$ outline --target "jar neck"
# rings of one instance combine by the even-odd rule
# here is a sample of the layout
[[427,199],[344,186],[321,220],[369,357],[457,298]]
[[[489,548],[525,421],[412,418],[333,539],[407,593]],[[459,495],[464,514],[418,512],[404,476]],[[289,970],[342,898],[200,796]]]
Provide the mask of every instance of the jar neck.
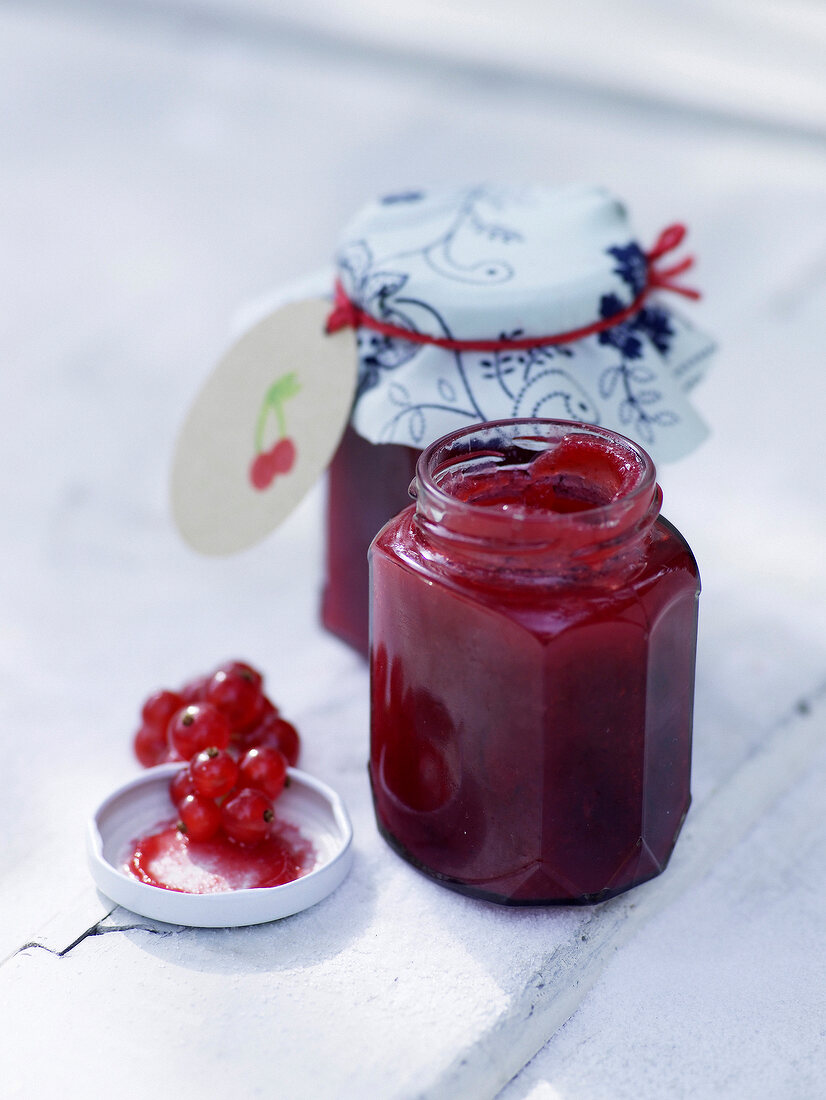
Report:
[[561,421],[528,419],[491,422],[454,432],[431,445],[420,456],[411,492],[416,498],[415,522],[427,549],[447,568],[508,572],[532,576],[599,576],[637,560],[642,540],[658,517],[662,498],[652,458],[633,441],[597,426]]

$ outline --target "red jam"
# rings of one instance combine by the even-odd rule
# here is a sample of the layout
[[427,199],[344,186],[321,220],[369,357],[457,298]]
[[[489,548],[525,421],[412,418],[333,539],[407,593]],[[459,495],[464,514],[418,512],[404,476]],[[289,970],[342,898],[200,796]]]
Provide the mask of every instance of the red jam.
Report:
[[417,868],[460,891],[507,904],[591,903],[613,896],[664,870],[690,803],[690,759],[699,576],[692,553],[679,533],[659,515],[660,497],[652,461],[637,445],[603,429],[548,421],[509,421],[457,432],[427,448],[418,464],[417,502],[385,526],[372,545],[372,736],[370,769],[378,826],[392,847]]
[[414,475],[419,450],[396,444],[372,444],[348,426],[328,472],[326,580],[322,602],[322,623],[327,629],[367,657],[369,640],[369,577],[367,561],[368,548],[376,534],[387,521],[409,503],[408,487]]
[[165,889],[194,894],[211,894],[243,889],[275,887],[296,880],[313,869],[316,857],[312,844],[294,827],[282,822],[277,823],[271,836],[253,846],[238,844],[221,833],[209,841],[192,842],[178,830],[174,821],[158,826],[158,830],[136,841],[125,868],[143,883]]

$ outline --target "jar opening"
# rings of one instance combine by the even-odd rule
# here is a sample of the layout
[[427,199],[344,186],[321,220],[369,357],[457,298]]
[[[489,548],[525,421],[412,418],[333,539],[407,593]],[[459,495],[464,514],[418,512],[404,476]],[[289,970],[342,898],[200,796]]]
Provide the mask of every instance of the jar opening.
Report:
[[613,545],[649,526],[659,512],[660,497],[653,460],[638,444],[607,429],[575,422],[533,419],[490,422],[454,432],[430,445],[418,460],[416,481],[417,517],[427,530],[467,540],[542,548],[564,546],[572,554]]

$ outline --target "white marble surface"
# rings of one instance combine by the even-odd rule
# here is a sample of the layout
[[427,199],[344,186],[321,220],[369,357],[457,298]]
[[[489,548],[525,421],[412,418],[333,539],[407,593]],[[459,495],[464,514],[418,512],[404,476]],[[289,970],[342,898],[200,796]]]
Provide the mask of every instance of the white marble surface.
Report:
[[[824,831],[821,812],[826,669],[826,498],[822,478],[822,319],[826,302],[826,156],[821,108],[760,118],[719,97],[716,108],[657,99],[656,87],[621,96],[555,77],[554,58],[529,79],[510,55],[496,73],[440,46],[438,64],[423,64],[404,45],[319,33],[316,3],[284,22],[262,4],[170,3],[7,4],[0,9],[0,334],[4,343],[0,566],[0,712],[5,747],[0,849],[3,1071],[10,1096],[85,1095],[104,1086],[126,1096],[220,1093],[291,1097],[485,1097],[504,1089],[507,1100],[595,1097],[816,1097],[824,1074]],[[337,227],[365,197],[402,185],[472,179],[601,180],[626,196],[644,239],[677,217],[690,224],[705,296],[694,316],[722,342],[719,363],[695,399],[715,433],[699,453],[662,473],[667,513],[693,543],[704,577],[698,674],[694,809],[670,870],[654,883],[594,910],[510,911],[473,903],[426,882],[393,857],[374,833],[366,779],[366,673],[358,660],[314,625],[319,578],[320,493],[265,544],[225,563],[196,558],[179,542],[169,522],[165,486],[174,431],[240,305],[278,283],[325,265]],[[85,817],[107,792],[134,773],[129,741],[142,695],[236,653],[262,664],[279,701],[305,734],[304,766],[341,790],[356,826],[356,862],[348,882],[316,909],[277,924],[230,932],[170,931],[107,906],[89,883],[81,847]]]

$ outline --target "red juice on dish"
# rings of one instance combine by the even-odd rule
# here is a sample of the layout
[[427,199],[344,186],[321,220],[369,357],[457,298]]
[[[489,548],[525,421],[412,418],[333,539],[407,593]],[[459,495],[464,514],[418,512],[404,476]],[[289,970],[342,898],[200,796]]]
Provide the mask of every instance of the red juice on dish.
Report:
[[378,825],[391,847],[419,869],[458,891],[508,904],[593,903],[652,878],[665,868],[690,803],[690,764],[699,574],[684,538],[659,513],[661,497],[652,460],[637,444],[603,428],[558,421],[500,421],[455,432],[430,446],[417,463],[416,502],[384,527],[371,547],[371,777]]
[[127,872],[142,882],[159,888],[193,894],[220,893],[238,889],[269,888],[293,881],[312,871],[316,858],[312,845],[295,827],[278,821],[269,836],[252,846],[236,843],[221,832],[207,840],[193,841],[184,835],[175,819],[162,824],[151,833],[141,837],[131,845],[124,865]]

